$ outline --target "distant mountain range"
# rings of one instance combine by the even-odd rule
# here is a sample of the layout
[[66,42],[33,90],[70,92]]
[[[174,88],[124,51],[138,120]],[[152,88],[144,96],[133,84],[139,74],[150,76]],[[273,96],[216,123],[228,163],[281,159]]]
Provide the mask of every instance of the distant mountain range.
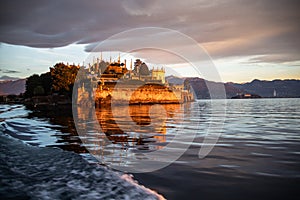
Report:
[[[186,81],[193,89],[198,99],[206,99],[211,98],[208,90],[207,85],[208,84],[213,88],[217,88],[220,86],[224,86],[225,88],[227,98],[231,98],[239,94],[246,94],[246,93],[258,95],[262,97],[274,97],[274,95],[277,97],[300,97],[300,80],[283,80],[263,81],[255,79],[252,82],[240,84],[238,83],[223,83],[219,82],[207,81],[201,78],[182,78],[174,76],[169,76],[165,79],[171,84],[182,84]],[[26,79],[20,79],[16,80],[0,81],[0,95],[19,94],[25,92]],[[222,96],[216,96],[213,98],[222,98]]]
[[231,85],[236,88],[240,89],[246,92],[259,95],[263,97],[274,97],[275,94],[278,97],[300,97],[300,80],[282,80],[264,81],[258,80],[256,79],[249,83],[240,84],[234,83],[227,83],[227,85]]
[[[206,99],[211,98],[206,84],[209,84],[211,88],[221,88],[218,86],[224,86],[226,93],[226,98],[231,98],[239,94],[246,94],[246,93],[258,95],[262,97],[300,97],[300,80],[283,80],[263,81],[255,79],[252,82],[240,84],[238,83],[223,83],[219,82],[207,81],[201,78],[181,78],[173,76],[169,76],[165,78],[169,83],[174,84],[181,84],[185,81],[192,87],[198,99]],[[222,98],[221,96],[219,97],[217,96],[213,98]]]
[[13,94],[17,95],[25,92],[25,89],[26,79],[19,79],[17,80],[12,80],[4,81],[0,81],[0,95],[9,95]]
[[13,77],[4,75],[5,76],[1,76],[0,78],[0,82],[3,81],[9,81],[13,80],[17,80],[21,79],[17,77]]

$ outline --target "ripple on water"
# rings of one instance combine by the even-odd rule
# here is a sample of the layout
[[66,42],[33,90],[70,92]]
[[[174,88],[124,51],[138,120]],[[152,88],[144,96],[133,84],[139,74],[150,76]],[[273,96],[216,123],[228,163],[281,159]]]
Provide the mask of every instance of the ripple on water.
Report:
[[272,157],[272,155],[271,154],[261,153],[256,152],[252,152],[249,154],[259,157]]
[[[99,154],[99,159],[104,159],[103,163],[124,163],[126,156],[137,156],[148,151],[164,148],[169,148],[170,152],[182,151],[181,146],[189,142],[174,140],[175,145],[171,148],[165,146],[179,134],[185,134],[186,138],[193,141],[190,147],[175,165],[180,165],[177,170],[171,167],[169,171],[175,170],[174,174],[177,175],[179,171],[183,173],[190,173],[191,168],[181,168],[182,165],[192,166],[195,171],[206,171],[213,174],[224,175],[229,172],[234,176],[268,176],[279,175],[283,177],[297,177],[299,173],[299,163],[300,129],[299,125],[300,117],[299,113],[300,103],[299,99],[264,99],[260,100],[244,100],[238,101],[228,100],[226,116],[220,113],[220,105],[212,107],[209,100],[200,100],[201,107],[186,105],[185,113],[172,114],[173,118],[162,120],[162,128],[160,134],[142,132],[145,136],[140,136],[146,143],[139,145],[131,141],[126,145],[108,143],[101,146],[101,144],[109,140],[105,134],[100,134],[96,131],[91,131],[80,137],[81,141],[86,141],[85,145],[96,151],[100,151],[109,156],[104,158]],[[90,161],[92,160],[85,151],[77,150],[82,146],[76,132],[70,116],[61,116],[55,115],[49,117],[48,113],[35,113],[35,111],[26,110],[23,106],[7,106],[0,106],[0,116],[2,127],[6,126],[5,132],[26,142],[40,146],[71,147],[69,150],[81,153],[84,158]],[[212,118],[223,126],[223,130],[211,130],[211,133],[222,133],[217,144],[202,144]],[[203,147],[215,147],[203,160],[198,158],[199,149]],[[127,133],[130,137],[139,136],[138,131],[132,130]],[[175,178],[162,174],[162,180],[170,180],[171,183]],[[83,124],[91,127],[98,121],[93,121]],[[117,120],[126,125],[126,121],[117,115]],[[115,120],[106,120],[108,125]],[[119,136],[126,135],[119,131]],[[192,174],[196,177],[200,174]],[[60,121],[55,120],[60,117]],[[225,119],[224,124],[221,119]],[[162,184],[168,185],[162,181]]]

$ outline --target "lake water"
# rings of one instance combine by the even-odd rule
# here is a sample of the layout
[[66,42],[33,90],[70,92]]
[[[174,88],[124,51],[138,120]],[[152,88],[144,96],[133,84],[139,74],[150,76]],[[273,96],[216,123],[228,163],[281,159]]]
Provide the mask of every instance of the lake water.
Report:
[[[84,135],[78,136],[72,116],[71,108],[63,108],[55,110],[30,110],[21,105],[0,105],[0,122],[2,126],[2,131],[31,145],[43,147],[57,147],[69,151],[76,152],[91,163],[99,162],[108,166],[120,165],[133,166],[142,154],[164,149],[170,143],[178,144],[178,149],[173,149],[171,153],[180,151],[186,141],[175,140],[178,133],[187,137],[193,136],[189,147],[179,159],[168,166],[154,172],[133,174],[134,178],[143,185],[156,191],[168,199],[272,199],[276,198],[297,199],[300,193],[300,99],[239,99],[234,100],[201,100],[190,104],[178,105],[156,105],[121,107],[114,109],[101,108],[96,109],[97,122],[101,127],[102,133],[89,131]],[[212,146],[211,140],[203,146],[203,142],[207,135],[213,133],[221,134],[216,144]],[[199,150],[208,146],[214,148],[205,158],[199,159]],[[77,110],[79,116],[89,115],[88,111]],[[92,152],[99,160],[90,155],[88,149]],[[85,121],[80,127],[89,126]],[[219,125],[214,127],[214,123]]]

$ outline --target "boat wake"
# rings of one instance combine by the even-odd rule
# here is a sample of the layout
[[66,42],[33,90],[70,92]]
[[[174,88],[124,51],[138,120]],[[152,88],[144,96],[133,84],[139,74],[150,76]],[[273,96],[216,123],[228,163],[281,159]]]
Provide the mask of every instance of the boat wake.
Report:
[[21,141],[4,134],[0,129],[0,195],[1,199],[13,199],[17,198],[28,199],[26,198],[35,199],[150,199],[164,199],[162,196],[151,190],[140,185],[128,175],[123,175],[117,172],[112,171],[100,165],[90,164],[79,155],[59,149],[53,148],[43,148],[27,145]]

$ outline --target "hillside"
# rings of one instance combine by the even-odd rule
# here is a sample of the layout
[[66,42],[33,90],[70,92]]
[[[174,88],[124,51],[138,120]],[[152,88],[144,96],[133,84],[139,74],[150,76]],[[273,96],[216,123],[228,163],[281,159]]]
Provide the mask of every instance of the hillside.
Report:
[[0,82],[0,95],[7,95],[14,94],[19,95],[17,94],[24,93],[25,91],[25,89],[26,79],[18,79],[20,80],[16,80],[12,81],[13,80],[8,81],[4,81]]
[[234,87],[238,88],[247,92],[250,93],[259,95],[263,97],[274,97],[274,89],[276,94],[276,97],[300,97],[300,80],[278,80],[268,81],[258,80],[256,79],[249,83],[240,84],[234,83],[228,83]]
[[5,81],[10,81],[17,80],[21,79],[17,77],[13,77],[4,75],[5,76],[1,76],[0,78],[0,82]]
[[186,78],[182,78],[171,75],[172,76],[169,76],[165,77],[166,81],[171,84],[178,85],[183,84],[185,79]]
[[[237,88],[232,85],[228,84],[223,84],[225,83],[219,82],[207,81],[207,80],[199,78],[186,78],[186,83],[187,83],[192,86],[193,89],[198,99],[207,99],[211,98],[207,85],[215,91],[218,90],[222,89],[222,87],[225,87],[226,97],[226,98],[230,98],[234,96],[239,93],[243,93],[244,91],[241,89]],[[224,98],[223,94],[221,93],[224,91],[219,91],[219,96],[217,91],[214,97],[212,98]]]

